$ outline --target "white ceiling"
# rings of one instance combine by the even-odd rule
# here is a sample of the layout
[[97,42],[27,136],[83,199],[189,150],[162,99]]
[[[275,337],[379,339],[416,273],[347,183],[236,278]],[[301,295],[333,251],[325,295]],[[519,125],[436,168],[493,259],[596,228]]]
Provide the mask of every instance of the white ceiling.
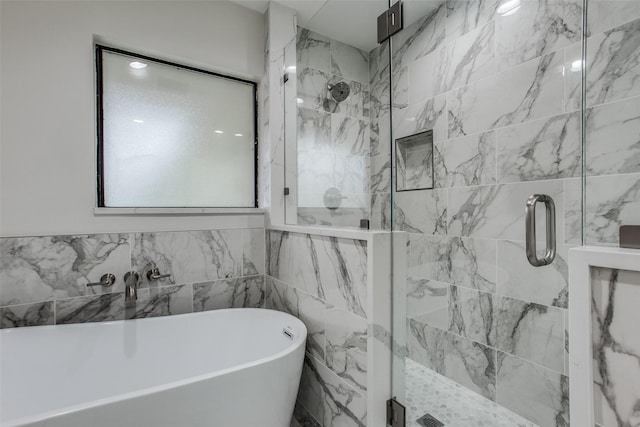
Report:
[[[389,0],[278,0],[277,2],[296,11],[299,26],[306,28],[368,52],[377,46],[377,17],[387,9]],[[441,4],[443,0],[403,0],[405,28],[427,14]],[[231,0],[236,3],[265,14],[270,0]]]

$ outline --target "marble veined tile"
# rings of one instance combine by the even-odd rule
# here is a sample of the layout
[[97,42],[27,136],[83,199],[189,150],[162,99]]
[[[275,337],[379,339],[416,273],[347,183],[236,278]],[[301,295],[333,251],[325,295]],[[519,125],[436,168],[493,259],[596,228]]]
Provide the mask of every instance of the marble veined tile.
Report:
[[326,308],[326,365],[337,375],[356,389],[366,393],[367,387],[367,321],[345,310],[334,308]]
[[370,228],[376,230],[391,230],[391,197],[390,193],[371,193],[371,205]]
[[563,375],[502,352],[498,352],[497,375],[497,395],[496,402],[519,415],[524,417],[540,426],[559,427],[569,426],[569,378]]
[[[243,264],[242,247],[242,230],[207,230],[199,231],[164,232],[150,233],[135,233],[131,256],[133,269],[140,272],[148,268],[149,262],[154,262],[162,274],[171,274],[170,278],[159,283],[166,284],[173,283],[177,284],[199,282],[240,276]],[[143,276],[141,286],[149,286],[147,279]]]
[[341,379],[314,357],[306,355],[298,396],[298,401],[309,411],[311,415],[323,425],[328,426],[367,427],[367,403],[365,397]]
[[440,46],[445,41],[446,29],[446,7],[442,5],[394,36],[393,40],[394,52],[394,68],[405,66],[414,61],[430,53]]
[[330,47],[330,38],[304,28],[298,27],[296,44],[297,62],[297,67],[309,67],[329,72],[331,70]]
[[395,192],[394,203],[395,207],[394,212],[393,219],[396,229],[413,233],[434,234],[446,234],[447,228],[447,189],[440,189],[438,190],[420,190],[400,192]]
[[123,293],[114,293],[110,294],[95,295],[57,300],[55,303],[55,313],[56,324],[64,324],[94,322],[121,320],[125,319],[125,302]]
[[364,84],[369,84],[369,64],[368,66],[369,57],[368,53],[357,48],[335,40],[331,40],[330,44],[331,62],[331,69],[332,73]]
[[305,108],[297,107],[297,146],[299,152],[312,150],[332,152],[332,122],[331,115],[323,111],[319,111]]
[[193,311],[201,311],[230,308],[262,308],[265,304],[266,294],[264,280],[264,276],[254,276],[252,277],[245,277],[193,284]]
[[370,188],[372,193],[384,193],[390,191],[391,181],[391,162],[389,154],[382,154],[371,157],[370,162]]
[[[538,193],[546,194],[554,198],[557,218],[556,230],[559,242],[564,237],[564,228],[561,220],[564,210],[564,188],[562,180],[554,180],[511,184],[505,184],[494,186],[484,186],[449,189],[449,197],[448,216],[449,220],[448,233],[454,236],[517,240],[525,241],[525,205],[529,195]],[[545,228],[540,226],[537,230],[537,241],[544,241]]]
[[446,332],[428,325],[415,319],[408,319],[408,339],[407,337],[408,345],[409,358],[430,369],[442,374],[445,374],[445,342]]
[[193,300],[191,285],[176,285],[174,286],[153,287],[143,288],[138,290],[135,308],[126,310],[131,310],[131,312],[127,312],[127,317],[132,319],[139,318],[154,317],[181,314],[192,312]]
[[409,268],[411,274],[421,277],[484,291],[495,292],[496,286],[496,244],[495,240],[469,238],[429,236],[419,236],[411,235],[410,243]]
[[496,350],[479,343],[457,336],[447,333],[445,341],[445,376],[450,379],[487,398],[491,400],[496,400]]
[[265,229],[248,229],[243,231],[243,276],[248,276],[252,275],[265,274]]
[[294,266],[293,261],[295,241],[301,236],[293,233],[271,230],[267,230],[267,275],[271,276],[277,279],[290,284],[294,284]]
[[373,118],[370,120],[370,155],[373,156],[384,154],[389,155],[391,148],[391,123],[389,113],[382,116]]
[[[619,240],[619,226],[627,224],[640,224],[640,174],[629,174],[598,177],[588,177],[586,184],[586,209],[585,232],[586,244],[602,243],[607,244],[617,244]],[[575,191],[574,195],[579,196],[579,191]]]
[[[615,28],[588,38],[586,64],[587,69],[586,86],[586,102],[588,107],[640,95],[640,18],[636,20]],[[567,109],[576,110],[580,108],[581,81],[580,65],[581,51],[581,43],[575,43],[566,50],[566,67],[569,71],[566,79]]]
[[410,84],[409,81],[409,67],[403,67],[395,71],[392,73],[392,103],[395,108],[403,108],[408,105],[410,96],[415,93],[415,87],[411,86],[412,91],[409,91]]
[[436,50],[411,62],[406,66],[408,77],[408,104],[413,104],[426,101],[443,91],[439,86],[444,86],[442,83],[444,76],[436,72],[442,73],[442,70],[437,69],[439,61],[443,60],[445,45]]
[[[428,130],[433,130],[433,139],[436,141],[447,139],[447,121],[446,98],[445,94],[421,103],[414,104],[402,109],[394,109],[393,114],[393,137],[396,139],[408,136]],[[385,140],[379,139],[382,143]]]
[[470,32],[446,45],[437,54],[435,72],[432,78],[435,82],[435,93],[439,94],[471,83],[494,74],[496,65],[495,48],[495,29],[494,22],[490,23],[476,30]]
[[640,18],[640,3],[636,0],[590,0],[588,4],[588,11],[587,15],[588,23],[588,34],[594,35],[614,28],[634,20]]
[[581,170],[580,131],[581,123],[579,113],[569,113],[496,130],[498,160],[498,183],[517,182],[576,177],[580,176]]
[[485,25],[494,19],[496,11],[501,4],[501,0],[477,0],[473,1],[465,0],[449,0],[446,2],[447,14],[446,25],[447,39],[450,40],[457,38],[477,28]]
[[586,119],[586,163],[588,175],[607,175],[640,172],[640,127],[640,96],[626,100],[611,103],[588,109],[585,115]]
[[295,274],[297,286],[323,299],[328,303],[339,308],[343,308],[363,318],[367,318],[367,246],[365,241],[322,236],[307,235],[297,246]]
[[298,67],[297,72],[297,98],[300,99],[298,106],[310,109],[320,110],[324,110],[327,97],[327,87],[331,74],[327,72],[308,67]]
[[0,329],[5,328],[10,328],[31,326],[50,325],[54,324],[54,301],[48,301],[46,302],[0,307]]
[[494,184],[496,180],[496,147],[495,132],[492,131],[469,136],[448,140],[439,141],[434,144],[434,159],[435,183],[436,187],[447,187],[468,186],[484,184]]
[[407,316],[421,322],[443,330],[448,329],[449,311],[449,285],[445,283],[437,282],[433,280],[408,276],[406,280],[407,282],[407,289],[406,304]]
[[570,246],[558,244],[556,258],[553,263],[547,266],[539,267],[532,267],[526,257],[524,242],[500,240],[498,244],[497,293],[524,301],[568,309],[568,253]]
[[331,114],[331,135],[332,151],[338,154],[348,156],[363,156],[368,157],[370,148],[369,125],[369,120],[353,118],[336,114]]
[[451,285],[449,292],[449,332],[463,336],[486,345],[494,345],[496,340],[495,307],[495,299],[493,294]]
[[638,387],[640,380],[640,367],[638,363],[640,356],[640,341],[637,331],[640,318],[636,303],[640,297],[640,272],[597,268],[592,270],[592,308],[594,376],[594,409],[595,421],[607,427],[626,426],[636,426],[640,420],[639,414],[640,394]]
[[323,301],[284,283],[267,276],[267,292],[266,307],[272,309],[285,312],[300,318],[307,328],[307,339],[306,348],[308,352],[322,360],[325,358],[325,305]]
[[[4,238],[0,239],[0,305],[5,306],[44,301],[53,299],[120,291],[124,289],[122,278],[125,272],[130,270],[130,240],[128,234],[102,234],[98,235]],[[107,272],[116,275],[117,281],[112,287],[86,287],[87,283],[98,282],[101,276]]]
[[529,303],[505,297],[496,297],[496,347],[503,351],[520,357],[561,373],[564,372],[564,313],[561,309],[533,303]]
[[515,13],[496,15],[497,53],[497,62],[498,70],[502,71],[543,55],[560,49],[581,40],[582,32],[582,0],[549,1],[523,0]]
[[559,114],[563,112],[563,69],[564,57],[559,53],[551,53],[509,70],[447,93],[448,127],[449,138],[467,135]]

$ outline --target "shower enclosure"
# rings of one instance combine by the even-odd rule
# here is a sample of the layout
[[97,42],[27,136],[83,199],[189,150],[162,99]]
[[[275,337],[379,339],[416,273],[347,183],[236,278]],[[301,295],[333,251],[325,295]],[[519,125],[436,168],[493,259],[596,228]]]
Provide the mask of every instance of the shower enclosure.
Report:
[[[392,395],[406,407],[407,426],[429,425],[430,416],[448,425],[569,426],[568,313],[568,251],[573,245],[618,245],[618,226],[640,222],[640,0],[403,0],[403,29],[381,43],[376,43],[376,17],[393,5],[383,1],[328,1],[312,17],[298,18],[297,38],[285,50],[286,223],[291,224],[361,227],[392,232],[392,290]],[[628,410],[618,402],[610,386],[596,379],[596,421],[604,427],[631,425]],[[547,233],[544,202],[532,208],[538,227],[527,243],[525,206],[533,194],[555,203],[555,233]],[[537,244],[539,258],[555,243],[555,257],[549,265],[534,267],[527,257],[527,244]]]

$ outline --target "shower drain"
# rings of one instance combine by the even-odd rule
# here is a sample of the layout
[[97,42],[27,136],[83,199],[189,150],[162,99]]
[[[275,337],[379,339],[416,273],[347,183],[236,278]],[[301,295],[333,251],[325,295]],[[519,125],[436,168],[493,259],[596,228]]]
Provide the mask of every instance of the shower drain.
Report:
[[444,424],[429,414],[425,414],[425,415],[416,420],[416,421],[420,426],[427,427],[442,427],[445,425]]

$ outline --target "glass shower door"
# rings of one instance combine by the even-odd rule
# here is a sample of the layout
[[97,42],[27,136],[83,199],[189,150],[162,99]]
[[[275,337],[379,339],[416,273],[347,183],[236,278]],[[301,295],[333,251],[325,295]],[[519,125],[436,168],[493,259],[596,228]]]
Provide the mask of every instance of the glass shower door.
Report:
[[[423,1],[404,2],[405,28],[391,39],[392,131],[391,155],[392,175],[392,225],[394,237],[393,329],[394,341],[393,394],[407,407],[407,425],[416,427],[418,420],[433,417],[448,425],[517,425],[564,426],[569,424],[567,347],[568,249],[582,243],[582,70],[583,0]],[[555,202],[555,258],[549,266],[533,267],[527,257],[525,207],[531,195],[544,195]],[[537,257],[542,259],[548,244],[544,203],[535,208]]]

